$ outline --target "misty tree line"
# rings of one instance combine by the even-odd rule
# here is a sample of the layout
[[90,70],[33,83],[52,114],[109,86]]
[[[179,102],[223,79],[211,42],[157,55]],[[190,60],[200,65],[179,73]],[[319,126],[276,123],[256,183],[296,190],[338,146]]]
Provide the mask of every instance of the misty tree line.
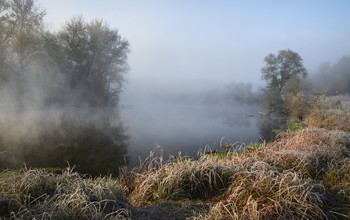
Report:
[[308,110],[308,100],[312,95],[311,91],[315,91],[315,94],[324,93],[328,95],[350,94],[350,56],[344,56],[332,67],[328,64],[322,64],[316,72],[310,78],[312,79],[307,78],[308,74],[303,64],[303,61],[299,54],[289,49],[279,51],[277,55],[273,54],[270,54],[264,58],[265,66],[261,69],[262,77],[267,83],[266,87],[262,90],[262,94],[261,98],[263,107],[270,112],[277,112],[295,116],[302,120]]
[[223,96],[227,100],[235,102],[239,101],[251,103],[260,103],[267,112],[264,114],[269,114],[275,112],[287,115],[292,115],[302,120],[308,110],[308,103],[314,94],[338,95],[343,94],[350,94],[350,56],[345,56],[332,66],[328,63],[324,63],[320,65],[317,71],[310,75],[304,66],[303,60],[299,54],[289,49],[281,50],[276,54],[269,54],[264,59],[265,66],[261,69],[262,77],[266,82],[266,86],[258,92],[253,92],[251,83],[240,83],[232,82],[225,85]]
[[78,16],[72,18],[56,33],[46,28],[44,24],[45,12],[38,6],[34,0],[0,0],[0,83],[1,93],[12,97],[16,100],[21,102],[30,96],[42,101],[44,105],[55,104],[100,106],[113,105],[117,103],[123,84],[123,75],[128,68],[127,61],[127,55],[129,51],[129,42],[121,37],[117,30],[111,28],[100,20],[94,20],[88,23]]
[[311,77],[315,87],[320,90],[326,90],[327,94],[333,95],[342,94],[350,94],[350,55],[341,57],[333,66],[329,63],[322,63],[317,70],[315,74]]

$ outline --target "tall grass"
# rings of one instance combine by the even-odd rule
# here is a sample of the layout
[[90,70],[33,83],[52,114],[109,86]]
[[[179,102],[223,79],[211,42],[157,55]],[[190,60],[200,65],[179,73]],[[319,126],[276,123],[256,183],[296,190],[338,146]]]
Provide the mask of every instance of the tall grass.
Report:
[[54,174],[43,170],[33,169],[24,169],[19,172],[6,171],[1,173],[0,182],[0,217],[12,219],[118,219],[127,218],[129,214],[126,208],[126,202],[123,191],[123,188],[118,181],[107,177],[91,179],[92,178],[85,178],[69,169],[61,174]]
[[[209,219],[272,219],[276,218],[289,219],[334,219],[350,217],[349,171],[350,145],[350,133],[338,131],[329,131],[322,129],[305,129],[303,130],[282,134],[275,142],[269,144],[263,143],[254,147],[254,151],[246,152],[227,153],[227,158],[221,155],[209,154],[201,155],[200,159],[194,161],[189,158],[181,158],[180,154],[175,161],[157,166],[152,165],[150,169],[145,168],[137,174],[133,174],[133,189],[129,198],[132,205],[145,206],[151,206],[162,200],[180,201],[184,199],[188,199],[194,202],[200,200],[206,202],[210,207],[207,213],[203,213],[191,217]],[[159,164],[162,159],[153,156],[151,163]]]
[[60,174],[55,174],[44,170],[32,169],[24,169],[18,172],[8,171],[0,173],[0,216],[5,219],[100,219],[151,218],[155,215],[160,218],[225,219],[350,219],[350,134],[343,131],[332,131],[317,128],[292,131],[281,134],[274,142],[257,144],[247,152],[241,149],[236,152],[227,152],[227,155],[203,154],[196,160],[180,155],[165,163],[161,153],[157,155],[152,151],[148,160],[132,170],[122,169],[120,178],[116,179],[106,177],[94,178],[85,177],[69,169]]

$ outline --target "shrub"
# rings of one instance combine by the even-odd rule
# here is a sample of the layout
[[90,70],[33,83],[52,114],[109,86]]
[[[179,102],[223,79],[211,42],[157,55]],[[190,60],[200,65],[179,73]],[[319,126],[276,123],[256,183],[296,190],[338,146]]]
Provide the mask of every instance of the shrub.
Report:
[[301,92],[296,93],[298,94],[288,93],[286,95],[286,99],[284,105],[284,107],[286,111],[286,113],[300,120],[302,120],[308,115],[309,111],[309,106],[307,101],[303,93]]
[[305,121],[311,127],[315,127],[324,128],[330,130],[341,130],[345,131],[350,132],[350,109],[347,105],[346,108],[342,103],[340,97],[328,97],[323,94],[315,96],[312,100],[312,108],[309,115]]

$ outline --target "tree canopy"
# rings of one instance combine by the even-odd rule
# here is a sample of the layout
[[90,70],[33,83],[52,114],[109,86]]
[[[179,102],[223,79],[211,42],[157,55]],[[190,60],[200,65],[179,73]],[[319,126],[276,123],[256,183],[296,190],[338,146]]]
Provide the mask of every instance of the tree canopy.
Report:
[[278,55],[270,54],[263,59],[266,64],[261,70],[263,79],[265,79],[268,83],[268,88],[276,88],[280,92],[282,92],[282,89],[286,82],[293,77],[298,76],[302,76],[304,79],[307,75],[307,72],[303,65],[302,58],[296,53],[289,49],[279,51]]
[[[124,80],[124,73],[128,70],[127,57],[129,50],[129,42],[122,38],[117,30],[110,27],[101,20],[94,20],[90,22],[84,21],[81,16],[74,17],[65,24],[58,33],[54,33],[44,27],[43,20],[45,12],[37,6],[35,0],[0,0],[0,70],[1,88],[9,90],[21,101],[27,96],[45,96],[44,104],[52,103],[74,105],[87,104],[91,106],[98,106],[115,105],[118,101]],[[36,91],[35,95],[31,94]]]
[[43,29],[43,18],[46,13],[34,4],[36,3],[32,0],[23,1],[19,0],[14,0],[10,1],[0,1],[0,44],[1,54],[0,56],[1,78],[7,81],[11,79],[18,84],[18,89],[22,89],[23,81],[23,75],[30,60],[33,55],[40,50],[40,35]]
[[282,111],[284,102],[286,98],[286,92],[297,93],[302,88],[301,84],[303,79],[307,76],[307,72],[303,64],[303,61],[299,54],[289,49],[285,50],[280,50],[277,55],[271,53],[264,58],[265,66],[261,70],[262,74],[262,78],[267,81],[267,85],[263,92],[263,105],[267,110],[272,111]]
[[[36,0],[0,0],[0,152],[6,152],[0,162],[0,169],[14,168],[19,169],[23,163],[39,167],[58,166],[75,165],[80,172],[89,172],[95,174],[118,172],[118,161],[122,161],[126,152],[126,131],[116,109],[124,80],[124,75],[128,69],[127,58],[129,51],[129,42],[122,38],[118,31],[100,20],[84,21],[81,16],[73,17],[56,33],[44,26],[45,11],[39,7]],[[95,163],[104,165],[99,166]]]
[[101,21],[95,19],[89,23],[83,21],[81,17],[74,17],[62,29],[58,37],[63,49],[65,59],[64,65],[61,66],[61,70],[65,75],[65,83],[73,89],[80,90],[84,93],[83,97],[88,97],[89,104],[96,105],[106,104],[107,102],[116,101],[121,91],[123,79],[123,73],[128,69],[127,62],[127,54],[129,50],[129,44],[127,40],[122,39],[117,30],[113,30]]

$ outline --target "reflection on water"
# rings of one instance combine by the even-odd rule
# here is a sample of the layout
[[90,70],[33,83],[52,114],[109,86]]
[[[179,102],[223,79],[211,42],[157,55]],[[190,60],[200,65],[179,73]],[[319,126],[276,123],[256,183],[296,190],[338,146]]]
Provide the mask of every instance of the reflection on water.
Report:
[[185,154],[196,155],[199,150],[207,148],[209,145],[211,149],[223,150],[220,146],[220,142],[223,138],[223,143],[249,144],[253,142],[259,142],[262,138],[270,140],[272,129],[279,128],[278,125],[259,117],[258,112],[261,108],[256,104],[232,103],[225,103],[213,105],[198,103],[189,104],[187,103],[182,103],[140,102],[132,105],[129,109],[123,109],[122,114],[129,129],[130,139],[129,144],[130,168],[139,164],[139,160],[138,155],[144,158],[157,146],[162,146],[165,158],[169,155],[177,155],[178,150]]
[[34,112],[25,114],[7,113],[5,117],[0,117],[0,168],[4,169],[8,168],[17,169],[23,167],[24,162],[29,167],[61,167],[74,166],[77,171],[95,176],[110,174],[116,176],[120,167],[128,164],[130,168],[139,165],[139,156],[144,159],[157,146],[161,146],[164,156],[175,155],[180,151],[184,154],[195,155],[201,149],[223,150],[220,146],[220,142],[226,143],[247,144],[260,141],[264,139],[268,141],[273,138],[273,129],[282,129],[280,121],[258,117],[259,106],[254,104],[241,104],[228,103],[217,105],[200,104],[158,103],[140,103],[122,111],[123,122],[118,114],[95,109],[77,113],[76,109],[57,111]]
[[254,115],[248,115],[241,112],[239,112],[233,115],[224,115],[223,118],[223,123],[231,127],[247,127],[247,128],[251,127],[251,120],[249,120],[249,117],[254,117]]
[[1,126],[2,135],[0,137],[0,168],[4,169],[8,168],[17,169],[23,167],[24,162],[28,167],[60,167],[75,166],[75,170],[82,173],[87,173],[93,176],[112,174],[111,175],[117,176],[119,167],[125,165],[127,150],[127,143],[128,137],[125,129],[119,118],[104,112],[80,112],[77,114],[74,109],[61,114],[52,114],[48,113],[34,118],[31,116],[29,121],[28,116],[19,116],[19,120],[9,121],[3,118],[1,122],[7,126]]
[[258,120],[258,124],[260,137],[264,140],[269,141],[273,140],[275,138],[276,134],[274,131],[275,130],[285,130],[285,119],[271,116],[272,117],[263,117]]

